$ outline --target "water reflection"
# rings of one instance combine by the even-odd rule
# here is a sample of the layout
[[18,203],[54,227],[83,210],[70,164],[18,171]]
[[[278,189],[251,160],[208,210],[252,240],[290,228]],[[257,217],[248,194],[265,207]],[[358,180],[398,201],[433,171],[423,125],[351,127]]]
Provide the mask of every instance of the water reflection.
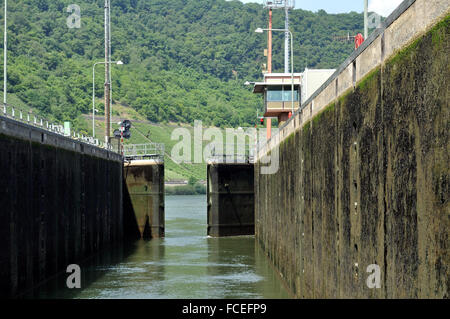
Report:
[[132,255],[136,252],[137,245],[134,243],[117,245],[105,249],[101,252],[87,259],[80,264],[81,272],[81,283],[82,289],[68,289],[66,285],[66,279],[71,274],[61,273],[59,274],[34,289],[27,292],[21,297],[28,299],[35,298],[49,299],[62,298],[67,299],[78,298],[85,288],[86,290],[98,281],[101,281],[101,277],[108,273],[108,271],[116,267],[120,267],[120,265],[127,256]]
[[253,237],[210,238],[206,237],[206,196],[166,196],[166,238],[147,241],[140,241],[122,249],[106,252],[82,267],[83,278],[81,290],[70,290],[65,287],[66,274],[49,282],[47,286],[48,290],[40,289],[39,297],[44,298],[163,298],[167,299],[228,298],[288,298],[289,296],[265,257],[259,250]]
[[244,237],[214,238],[208,238],[209,256],[208,273],[215,284],[218,287],[216,295],[219,298],[289,298],[287,291],[281,283],[277,275],[269,264],[262,251],[255,241],[254,236],[246,236]]

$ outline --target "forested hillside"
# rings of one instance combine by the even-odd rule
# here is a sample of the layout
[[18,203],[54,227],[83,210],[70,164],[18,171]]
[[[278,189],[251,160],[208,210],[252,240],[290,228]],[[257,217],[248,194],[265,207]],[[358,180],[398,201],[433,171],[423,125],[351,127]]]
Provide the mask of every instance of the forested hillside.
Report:
[[[112,0],[112,59],[125,61],[125,65],[112,67],[114,101],[133,108],[153,122],[176,122],[193,123],[194,119],[202,119],[205,125],[224,126],[251,125],[255,123],[256,107],[262,103],[243,83],[261,78],[261,65],[266,61],[263,52],[266,45],[266,35],[253,33],[257,27],[267,27],[267,11],[259,4],[243,4],[238,1],[208,0]],[[81,113],[91,113],[92,66],[104,57],[104,0],[17,0],[9,3],[9,51],[8,90],[30,106],[60,120],[72,120],[76,126],[81,119]],[[355,13],[330,15],[323,11],[316,13],[296,9],[291,15],[291,29],[294,35],[295,71],[301,71],[307,66],[311,68],[335,68],[353,51],[353,44],[332,40],[335,35],[355,34],[363,29],[363,15]],[[282,71],[284,34],[274,33],[274,72]],[[68,28],[66,21],[69,15],[65,9],[74,2],[81,7],[81,28]],[[101,98],[103,94],[104,70],[100,64],[96,69],[96,81],[97,109],[102,110]],[[284,17],[282,11],[274,11],[274,27],[282,28]]]

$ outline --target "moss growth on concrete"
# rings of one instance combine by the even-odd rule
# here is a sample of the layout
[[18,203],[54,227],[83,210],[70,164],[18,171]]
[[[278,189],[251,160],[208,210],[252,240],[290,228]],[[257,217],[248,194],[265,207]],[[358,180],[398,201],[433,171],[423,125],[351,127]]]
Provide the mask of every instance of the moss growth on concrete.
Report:
[[[336,102],[334,114],[322,112],[296,132],[295,141],[290,135],[280,150],[280,169],[276,175],[255,175],[256,217],[257,239],[296,297],[303,298],[448,298],[450,294],[448,260],[450,223],[448,218],[449,202],[450,169],[448,165],[448,149],[450,134],[448,128],[450,92],[449,83],[450,74],[448,49],[450,30],[448,16],[432,29],[406,47],[399,51],[382,66],[373,70],[353,88],[344,93]],[[382,268],[382,289],[366,289],[366,266],[376,263]]]
[[294,137],[294,134],[296,133],[291,133],[291,134],[282,141],[281,140],[280,146],[284,146],[291,143]]
[[310,131],[311,123],[309,120],[308,122],[304,124],[302,130],[304,134],[308,133]]
[[320,121],[323,116],[329,114],[327,113],[334,112],[335,110],[335,104],[336,103],[332,102],[317,114],[315,115],[313,119],[313,123],[316,124]]
[[381,67],[376,67],[375,69],[370,72],[357,84],[357,88],[363,91],[369,89],[369,88],[374,86],[375,77],[376,79],[379,75],[381,71]]
[[447,43],[445,40],[448,35],[450,26],[450,14],[449,14],[441,21],[435,26],[432,28],[430,32],[432,36],[432,39],[433,47],[436,48],[440,47],[442,44]]

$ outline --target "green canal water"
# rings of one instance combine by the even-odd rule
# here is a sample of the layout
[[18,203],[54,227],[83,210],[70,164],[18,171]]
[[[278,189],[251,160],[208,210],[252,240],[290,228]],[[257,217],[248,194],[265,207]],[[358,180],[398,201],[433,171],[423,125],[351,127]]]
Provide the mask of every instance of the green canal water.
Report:
[[147,241],[139,241],[127,247],[107,251],[81,265],[82,279],[82,289],[69,289],[64,286],[68,274],[61,275],[49,281],[33,293],[33,297],[44,298],[126,298],[168,299],[251,298],[289,298],[289,294],[255,240],[254,236],[245,236],[225,238],[208,238],[206,234],[206,196],[166,196],[165,208],[166,224],[166,238]]

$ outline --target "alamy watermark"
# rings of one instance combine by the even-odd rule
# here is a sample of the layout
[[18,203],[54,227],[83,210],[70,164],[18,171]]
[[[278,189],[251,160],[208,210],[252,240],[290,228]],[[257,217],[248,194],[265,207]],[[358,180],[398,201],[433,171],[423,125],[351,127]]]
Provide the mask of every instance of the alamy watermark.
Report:
[[[192,131],[187,128],[178,128],[174,130],[171,135],[171,140],[179,142],[172,148],[171,155],[172,160],[178,164],[182,163],[199,164],[210,161],[224,163],[242,163],[255,161],[257,157],[258,145],[263,145],[266,141],[266,129],[248,128],[229,128],[225,129],[225,137],[222,129],[216,128],[204,128],[201,121],[195,121],[193,133],[194,135],[192,138]],[[261,167],[261,174],[274,174],[278,172],[279,168],[279,150],[277,145],[267,154],[259,159]],[[273,129],[273,134],[277,134],[278,129]],[[205,142],[210,142],[204,146]]]
[[80,289],[81,287],[81,269],[79,265],[75,264],[72,264],[67,266],[66,272],[71,274],[67,278],[66,282],[66,286],[70,289],[75,289],[73,288]]
[[370,274],[366,280],[366,284],[369,289],[373,289],[377,288],[377,289],[381,288],[381,270],[379,265],[375,264],[372,264],[367,267],[366,272]]
[[75,4],[70,4],[67,8],[67,13],[71,13],[71,15],[67,18],[66,23],[69,29],[78,28],[82,27],[81,26],[81,9],[79,5]]
[[372,13],[368,18],[368,28],[372,29],[375,28],[379,28],[381,25],[381,16],[376,13]]

